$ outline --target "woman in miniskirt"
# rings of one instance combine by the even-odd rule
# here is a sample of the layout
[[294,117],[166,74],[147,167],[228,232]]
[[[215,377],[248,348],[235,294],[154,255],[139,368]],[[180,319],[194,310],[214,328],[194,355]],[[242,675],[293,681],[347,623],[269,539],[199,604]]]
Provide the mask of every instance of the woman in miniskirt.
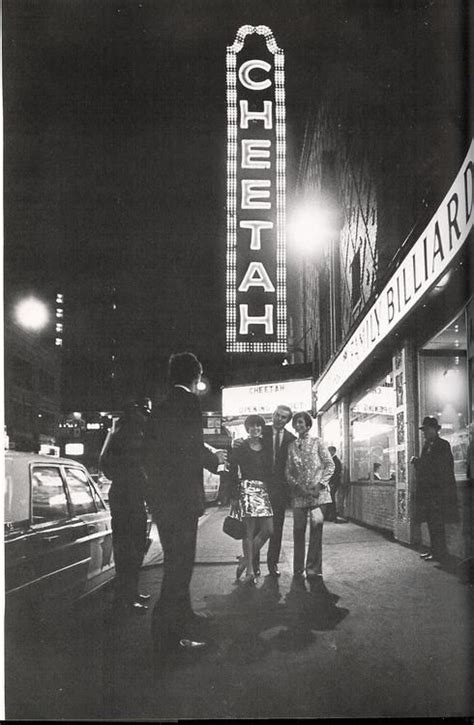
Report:
[[[265,421],[260,415],[251,415],[246,418],[244,425],[249,437],[232,450],[230,458],[230,473],[232,484],[232,496],[233,502],[238,501],[242,519],[245,524],[245,533],[243,541],[243,548],[244,554],[240,559],[236,574],[238,580],[246,569],[244,582],[250,584],[256,584],[256,578],[253,563],[260,549],[273,533],[273,513],[267,488],[267,484],[271,474],[271,454],[263,446],[262,438]],[[257,521],[259,524],[257,534]]]

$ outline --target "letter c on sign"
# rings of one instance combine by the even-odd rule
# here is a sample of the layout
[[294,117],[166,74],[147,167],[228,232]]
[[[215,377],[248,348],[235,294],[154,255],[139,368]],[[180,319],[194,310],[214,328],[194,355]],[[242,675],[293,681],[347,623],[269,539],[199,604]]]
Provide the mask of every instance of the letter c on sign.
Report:
[[271,65],[265,61],[256,59],[249,60],[242,64],[239,69],[239,80],[245,87],[251,90],[263,90],[271,86],[271,80],[267,78],[267,79],[260,81],[255,81],[251,79],[250,72],[256,68],[262,69],[268,73],[271,69]]

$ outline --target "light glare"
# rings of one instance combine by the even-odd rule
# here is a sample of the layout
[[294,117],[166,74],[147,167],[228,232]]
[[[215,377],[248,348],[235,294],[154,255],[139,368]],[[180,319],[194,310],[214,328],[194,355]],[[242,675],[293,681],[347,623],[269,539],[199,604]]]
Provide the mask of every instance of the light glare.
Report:
[[15,312],[15,318],[19,325],[25,329],[33,331],[39,331],[45,327],[49,320],[49,314],[47,306],[43,302],[38,299],[33,297],[22,300],[16,307]]
[[289,234],[293,248],[305,253],[314,253],[321,249],[329,243],[334,232],[331,217],[329,210],[318,204],[307,204],[296,211],[289,225]]

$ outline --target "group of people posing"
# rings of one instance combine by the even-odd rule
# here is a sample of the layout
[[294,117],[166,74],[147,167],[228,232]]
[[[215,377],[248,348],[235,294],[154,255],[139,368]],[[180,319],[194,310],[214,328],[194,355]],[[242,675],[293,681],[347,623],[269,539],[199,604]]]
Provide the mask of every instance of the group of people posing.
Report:
[[[294,539],[293,572],[295,580],[302,581],[305,576],[312,585],[322,584],[322,534],[325,508],[332,505],[331,482],[336,474],[340,480],[340,461],[337,471],[333,457],[320,439],[311,435],[312,419],[308,412],[293,413],[286,405],[279,405],[273,414],[272,425],[267,425],[260,415],[249,415],[244,423],[248,436],[246,440],[236,442],[230,456],[229,472],[231,491],[231,509],[238,512],[245,524],[243,551],[236,572],[237,580],[245,573],[244,582],[254,584],[260,572],[260,550],[268,539],[267,563],[269,576],[278,577],[283,525],[287,508],[290,503],[293,513],[293,533]],[[308,549],[305,556],[305,541],[308,522],[310,530]],[[291,421],[296,437],[285,428]]]

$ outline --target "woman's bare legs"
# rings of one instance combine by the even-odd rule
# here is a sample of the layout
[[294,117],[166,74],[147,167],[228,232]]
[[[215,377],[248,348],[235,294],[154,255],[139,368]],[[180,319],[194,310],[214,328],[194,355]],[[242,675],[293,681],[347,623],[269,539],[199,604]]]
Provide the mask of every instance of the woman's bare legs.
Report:
[[253,517],[246,517],[245,520],[246,530],[246,534],[243,540],[243,549],[245,553],[246,563],[246,574],[245,581],[254,580],[255,574],[253,565],[254,549],[254,541],[256,525],[256,519]]
[[[244,538],[242,544],[246,566],[246,574],[245,581],[249,581],[255,579],[254,561],[261,548],[271,536],[273,532],[273,521],[272,517],[245,517],[246,534]],[[258,534],[254,534],[257,528],[257,521],[259,524]]]
[[256,559],[261,548],[265,543],[273,534],[273,517],[260,517],[258,520],[260,524],[258,532],[253,541],[253,555],[255,559]]

